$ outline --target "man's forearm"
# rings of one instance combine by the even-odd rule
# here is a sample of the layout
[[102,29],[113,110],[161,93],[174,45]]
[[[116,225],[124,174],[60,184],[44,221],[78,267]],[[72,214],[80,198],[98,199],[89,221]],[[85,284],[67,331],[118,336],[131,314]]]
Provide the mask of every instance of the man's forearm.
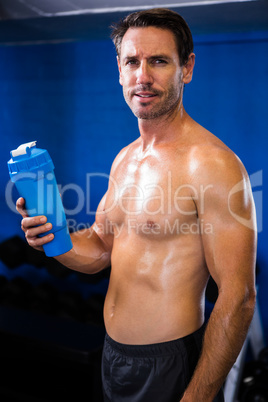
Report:
[[226,304],[232,304],[232,299],[227,303],[219,297],[217,302],[211,315],[205,332],[202,350],[200,358],[193,376],[187,388],[181,401],[186,402],[212,402],[219,391],[235,361],[241,349],[254,313],[255,298],[253,294],[248,300],[232,306],[230,310],[226,309]]
[[73,243],[73,248],[68,252],[59,256],[55,257],[60,263],[73,270],[85,273],[92,274],[96,273],[104,269],[110,265],[110,253],[105,247],[101,240],[92,228],[71,234],[71,238]]

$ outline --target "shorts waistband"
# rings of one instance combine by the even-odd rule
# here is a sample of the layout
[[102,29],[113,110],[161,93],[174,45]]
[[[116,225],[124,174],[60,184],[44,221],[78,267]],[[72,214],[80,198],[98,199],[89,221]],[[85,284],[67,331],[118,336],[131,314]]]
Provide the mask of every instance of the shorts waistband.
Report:
[[123,344],[118,342],[114,340],[106,333],[105,340],[115,351],[124,355],[135,357],[144,357],[169,355],[175,353],[179,352],[184,347],[187,349],[193,345],[195,346],[203,337],[205,327],[204,323],[198,330],[184,337],[169,341],[160,343],[140,345],[135,345]]

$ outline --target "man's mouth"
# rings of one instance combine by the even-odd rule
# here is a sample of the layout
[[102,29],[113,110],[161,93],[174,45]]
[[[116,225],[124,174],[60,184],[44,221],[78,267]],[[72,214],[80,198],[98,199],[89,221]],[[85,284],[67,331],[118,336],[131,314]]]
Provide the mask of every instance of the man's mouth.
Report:
[[140,104],[144,106],[145,105],[150,105],[153,101],[153,100],[162,95],[161,94],[160,91],[157,90],[152,88],[139,87],[133,88],[130,93],[131,98],[134,99]]
[[146,99],[150,99],[155,97],[158,95],[155,93],[142,92],[138,92],[134,93],[135,94],[133,95],[137,97],[144,100]]

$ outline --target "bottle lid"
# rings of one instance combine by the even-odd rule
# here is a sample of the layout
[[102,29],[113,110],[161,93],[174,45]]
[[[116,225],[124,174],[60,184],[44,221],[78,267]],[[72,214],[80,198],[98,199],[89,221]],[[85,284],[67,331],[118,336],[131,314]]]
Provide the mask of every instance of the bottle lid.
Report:
[[33,141],[21,145],[15,150],[10,151],[11,157],[16,157],[22,155],[31,153],[31,152],[30,148],[35,147],[36,147],[36,142],[38,141]]
[[10,152],[11,158],[8,163],[9,172],[11,179],[15,179],[15,175],[29,173],[27,172],[33,173],[42,172],[45,174],[54,169],[54,166],[50,156],[47,150],[41,149],[36,148],[36,141],[32,141],[21,145],[16,149]]

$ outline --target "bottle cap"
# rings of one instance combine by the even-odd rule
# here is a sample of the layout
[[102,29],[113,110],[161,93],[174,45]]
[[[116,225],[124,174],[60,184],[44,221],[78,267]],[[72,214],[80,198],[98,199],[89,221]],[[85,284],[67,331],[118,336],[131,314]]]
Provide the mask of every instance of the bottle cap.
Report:
[[21,155],[28,154],[30,152],[30,148],[35,147],[36,147],[36,142],[38,141],[33,141],[21,145],[15,150],[10,151],[11,157],[16,157]]
[[47,150],[41,149],[36,148],[36,141],[32,141],[21,145],[17,149],[10,151],[11,158],[8,162],[9,173],[12,181],[19,179],[15,176],[19,175],[21,176],[26,173],[33,173],[42,172],[44,175],[50,171],[54,170],[54,165],[49,154]]

